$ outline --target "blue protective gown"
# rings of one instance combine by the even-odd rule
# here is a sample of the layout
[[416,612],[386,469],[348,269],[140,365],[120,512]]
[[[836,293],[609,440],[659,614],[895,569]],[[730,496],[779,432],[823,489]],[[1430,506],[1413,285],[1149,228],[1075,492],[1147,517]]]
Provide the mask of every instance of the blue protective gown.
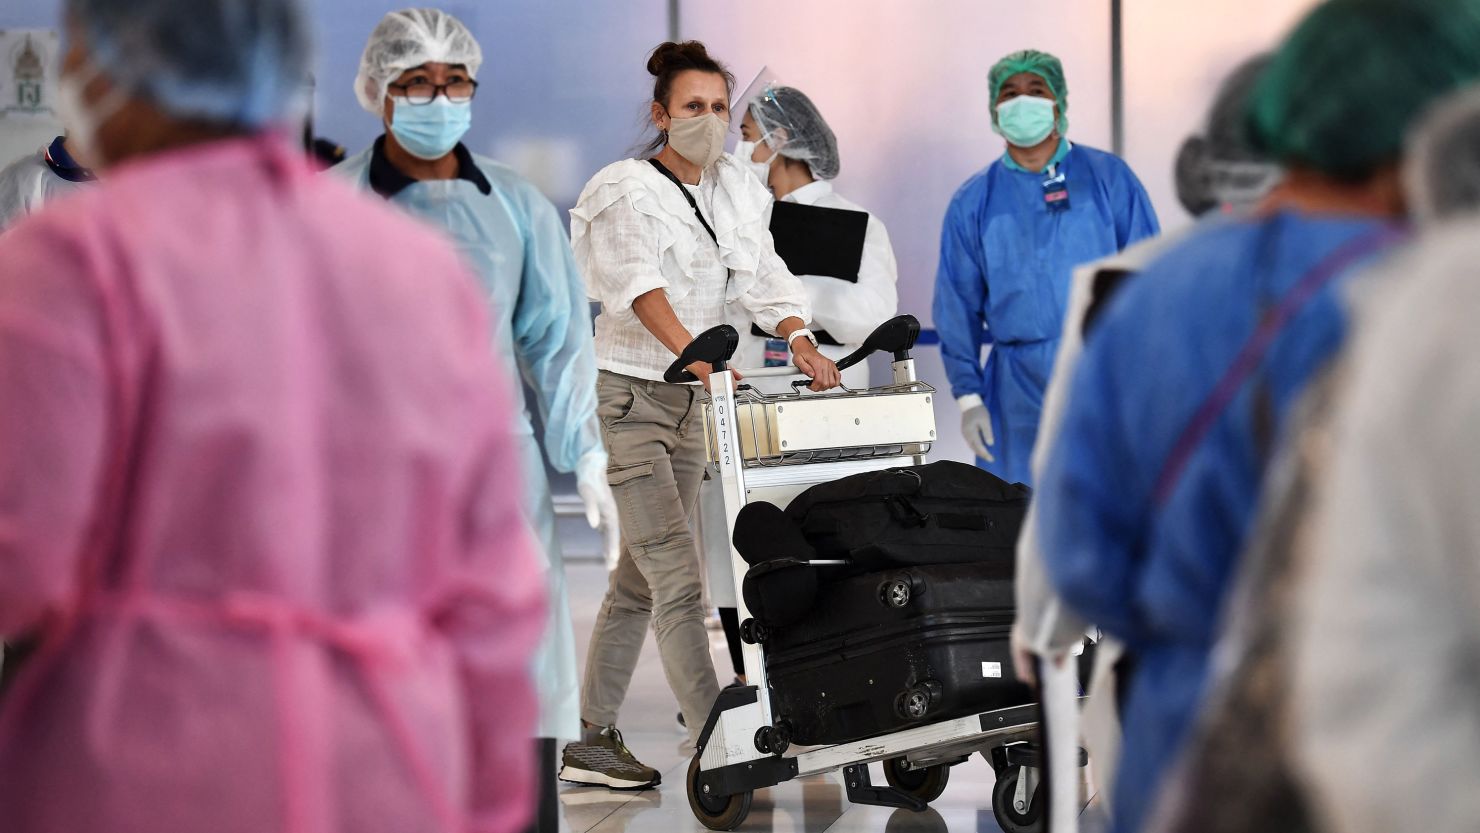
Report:
[[[1044,174],[1025,171],[1005,156],[967,181],[955,194],[945,216],[933,312],[944,362],[954,397],[980,394],[990,411],[995,438],[994,463],[978,460],[978,465],[1011,482],[1033,483],[1030,466],[1045,391],[1059,343],[1072,270],[1160,232],[1157,218],[1142,184],[1123,161],[1109,153],[1064,142],[1055,172],[1065,174],[1070,206],[1067,210],[1052,210],[1045,201]],[[984,367],[981,358],[984,343],[993,345]]]
[[1268,312],[1314,267],[1349,240],[1385,227],[1375,221],[1281,215],[1265,220],[1210,225],[1164,255],[1122,290],[1091,334],[1073,379],[1068,408],[1036,495],[1039,533],[1050,580],[1069,606],[1125,643],[1134,663],[1124,710],[1124,742],[1113,802],[1116,832],[1140,830],[1164,770],[1174,760],[1197,708],[1224,596],[1256,512],[1265,464],[1300,393],[1341,346],[1347,319],[1342,294],[1357,264],[1326,285],[1281,331],[1260,365],[1212,425],[1159,506],[1153,493],[1173,447]]
[[489,347],[504,361],[511,378],[522,378],[537,399],[543,430],[543,444],[536,438],[522,390],[515,392],[520,412],[515,424],[522,452],[527,518],[549,561],[549,619],[534,671],[541,699],[540,738],[580,739],[577,667],[562,555],[556,535],[552,498],[542,456],[558,471],[571,472],[584,454],[605,453],[596,419],[596,369],[591,321],[583,280],[570,248],[564,222],[552,204],[533,186],[509,168],[458,146],[460,173],[458,179],[412,182],[392,170],[377,152],[378,144],[332,169],[364,188],[374,188],[385,197],[448,233],[485,286],[493,321]]

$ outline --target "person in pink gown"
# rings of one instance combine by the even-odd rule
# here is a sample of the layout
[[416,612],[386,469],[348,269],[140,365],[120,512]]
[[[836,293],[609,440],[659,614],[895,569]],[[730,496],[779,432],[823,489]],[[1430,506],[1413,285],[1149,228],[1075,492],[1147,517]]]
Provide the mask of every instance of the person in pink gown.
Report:
[[107,183],[22,221],[0,243],[0,639],[38,644],[0,696],[0,828],[7,833],[383,833],[516,831],[528,817],[534,770],[528,747],[536,713],[528,666],[543,623],[544,579],[519,511],[519,457],[509,435],[509,387],[488,350],[486,310],[475,281],[443,238],[334,179],[317,175],[288,135],[308,61],[306,22],[295,0],[67,0],[69,45],[61,83],[68,127],[107,169]]

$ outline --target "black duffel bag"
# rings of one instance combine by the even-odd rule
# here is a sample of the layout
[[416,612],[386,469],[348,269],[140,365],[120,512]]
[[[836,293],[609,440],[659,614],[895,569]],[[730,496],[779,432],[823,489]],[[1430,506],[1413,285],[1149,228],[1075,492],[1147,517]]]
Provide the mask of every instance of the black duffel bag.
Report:
[[[743,584],[747,607],[758,622],[772,628],[788,626],[805,618],[815,605],[819,589],[853,577],[887,570],[919,566],[990,563],[1003,566],[1010,587],[1017,540],[1031,493],[1026,486],[1009,484],[974,466],[946,461],[922,466],[863,473],[812,487],[797,497],[785,511],[765,502],[746,505],[735,521],[734,546],[751,567]],[[828,566],[810,566],[821,561],[834,562]]]
[[813,486],[793,500],[785,510],[821,559],[845,559],[851,563],[845,574],[853,575],[915,565],[962,564],[992,559],[1012,559],[1032,491],[1022,484],[1010,484],[977,467],[953,461],[941,461],[921,466],[868,472]]

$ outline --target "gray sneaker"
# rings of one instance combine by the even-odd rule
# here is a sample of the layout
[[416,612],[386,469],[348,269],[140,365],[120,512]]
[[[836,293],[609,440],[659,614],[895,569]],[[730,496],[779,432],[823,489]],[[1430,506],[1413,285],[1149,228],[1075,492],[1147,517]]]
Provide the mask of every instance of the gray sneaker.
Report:
[[589,786],[603,786],[615,790],[641,790],[659,786],[662,777],[658,771],[641,763],[626,747],[620,733],[614,725],[598,730],[588,729],[582,742],[566,744],[562,757],[562,767],[558,776],[562,781]]

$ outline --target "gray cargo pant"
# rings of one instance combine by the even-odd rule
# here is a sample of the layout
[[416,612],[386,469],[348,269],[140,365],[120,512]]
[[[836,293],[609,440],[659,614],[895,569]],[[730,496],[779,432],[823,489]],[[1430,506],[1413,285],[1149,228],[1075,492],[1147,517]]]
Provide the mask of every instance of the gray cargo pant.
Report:
[[697,740],[719,691],[704,621],[700,561],[688,520],[696,503],[705,467],[701,387],[646,381],[601,370],[598,377],[598,412],[609,457],[609,480],[620,512],[623,551],[597,618],[588,654],[583,691],[582,718],[597,726],[615,725],[651,620],[666,678],[681,708],[692,739]]

